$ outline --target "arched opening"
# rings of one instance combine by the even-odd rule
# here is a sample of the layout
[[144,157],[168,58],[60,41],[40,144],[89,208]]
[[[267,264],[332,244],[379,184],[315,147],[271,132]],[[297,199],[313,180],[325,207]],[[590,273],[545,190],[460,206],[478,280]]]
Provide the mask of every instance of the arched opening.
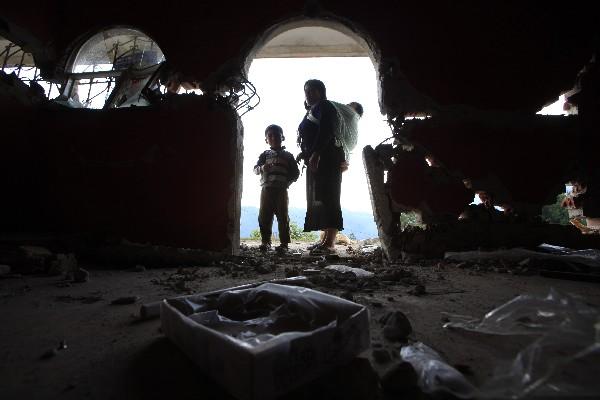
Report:
[[[359,135],[356,147],[352,150],[349,160],[350,168],[343,174],[341,201],[344,224],[343,234],[352,239],[368,239],[378,237],[361,151],[365,145],[375,146],[391,135],[385,118],[380,111],[380,83],[378,75],[378,52],[368,38],[346,24],[330,20],[301,19],[277,25],[265,33],[247,55],[245,69],[249,80],[256,88],[261,100],[260,106],[243,116],[244,136],[243,193],[238,193],[241,197],[240,237],[245,238],[258,236],[257,221],[261,189],[258,176],[252,171],[259,155],[269,147],[265,142],[265,128],[272,123],[282,126],[286,140],[282,143],[295,156],[300,152],[296,144],[297,126],[304,116],[304,82],[309,79],[320,79],[326,84],[328,99],[345,104],[356,102],[363,104],[364,113],[359,122]],[[299,179],[289,187],[289,214],[292,227],[292,242],[294,242],[294,231],[296,226],[297,237],[301,234],[306,208],[305,170]],[[314,240],[314,235],[303,235],[300,239]],[[278,224],[274,223],[273,230],[275,237]]]
[[63,104],[73,107],[98,109],[149,105],[150,101],[142,92],[156,78],[155,74],[160,66],[165,60],[164,54],[156,42],[141,31],[131,28],[117,27],[103,30],[89,37],[74,53],[67,69],[69,77],[68,82],[63,93]]

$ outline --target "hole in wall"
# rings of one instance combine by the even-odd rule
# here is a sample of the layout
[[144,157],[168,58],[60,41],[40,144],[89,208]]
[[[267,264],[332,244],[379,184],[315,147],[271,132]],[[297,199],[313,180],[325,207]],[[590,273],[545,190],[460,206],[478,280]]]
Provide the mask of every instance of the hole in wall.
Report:
[[537,114],[542,115],[560,115],[564,116],[573,115],[577,115],[578,111],[576,106],[568,102],[566,98],[566,94],[561,94],[558,99],[554,102],[542,108]]
[[[341,201],[345,229],[342,233],[352,238],[362,239],[378,237],[362,159],[362,148],[367,145],[375,146],[391,135],[385,117],[380,112],[376,64],[369,48],[359,37],[353,37],[347,30],[329,22],[327,26],[315,25],[315,21],[295,22],[280,29],[266,41],[254,54],[248,70],[248,79],[256,88],[261,99],[260,105],[242,118],[244,129],[244,151],[242,207],[240,226],[241,238],[256,237],[258,226],[257,219],[260,196],[259,176],[254,174],[253,169],[260,153],[267,149],[264,133],[266,127],[271,124],[281,125],[286,139],[283,144],[294,156],[300,152],[296,142],[297,128],[305,113],[303,87],[307,79],[320,79],[326,84],[328,99],[345,104],[355,101],[362,104],[365,113],[359,122],[358,143],[351,153],[349,170],[343,173]],[[306,175],[305,170],[298,180],[289,189],[290,220],[302,229],[306,207],[305,183]],[[274,222],[273,231],[278,231]]]

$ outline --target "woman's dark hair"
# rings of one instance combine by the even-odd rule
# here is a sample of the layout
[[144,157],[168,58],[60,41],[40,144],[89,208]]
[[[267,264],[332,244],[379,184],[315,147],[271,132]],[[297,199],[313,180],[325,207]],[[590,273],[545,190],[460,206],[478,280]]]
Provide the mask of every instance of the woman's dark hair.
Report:
[[304,87],[306,88],[307,86],[313,88],[317,89],[320,93],[323,100],[327,99],[326,93],[326,89],[325,84],[321,81],[316,79],[312,79],[307,81],[306,80]]
[[267,136],[268,131],[271,130],[272,130],[276,131],[279,135],[282,141],[285,139],[283,134],[283,130],[280,126],[275,124],[272,124],[268,126],[267,127],[265,130],[265,136]]

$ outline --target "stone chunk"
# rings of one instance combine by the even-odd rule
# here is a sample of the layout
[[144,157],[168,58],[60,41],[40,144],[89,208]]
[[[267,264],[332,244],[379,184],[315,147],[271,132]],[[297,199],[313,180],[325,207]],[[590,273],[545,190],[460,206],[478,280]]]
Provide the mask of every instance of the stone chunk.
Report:
[[73,272],[77,270],[78,264],[75,255],[71,253],[67,254],[63,254],[59,253],[51,263],[48,272],[51,275],[57,275],[68,274]]
[[74,282],[79,283],[81,283],[89,281],[89,277],[90,275],[88,271],[84,269],[80,268],[73,273],[73,278]]
[[416,296],[420,296],[425,294],[427,293],[426,290],[425,286],[419,284],[417,285],[408,291],[408,293]]
[[382,317],[380,321],[384,324],[383,335],[387,340],[392,341],[405,341],[412,331],[412,327],[410,322],[406,315],[400,311],[394,311],[389,313]]
[[19,259],[18,264],[20,268],[20,272],[28,273],[35,272],[46,272],[48,266],[50,261],[53,256],[53,253],[44,247],[36,246],[19,246]]
[[358,278],[370,278],[374,276],[374,274],[361,268],[355,268],[344,265],[331,265],[325,268],[325,269],[329,271],[333,271],[338,272],[345,274],[346,273],[350,273],[354,275]]

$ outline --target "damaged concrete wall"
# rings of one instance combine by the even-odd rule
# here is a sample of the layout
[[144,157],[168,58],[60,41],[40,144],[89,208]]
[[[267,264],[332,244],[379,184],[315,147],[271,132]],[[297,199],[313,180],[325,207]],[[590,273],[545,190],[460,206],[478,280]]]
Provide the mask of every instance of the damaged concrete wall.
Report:
[[469,1],[458,4],[451,1],[409,2],[391,2],[380,0],[368,2],[334,0],[277,2],[264,0],[248,3],[195,2],[173,7],[164,13],[177,16],[173,21],[157,16],[156,9],[141,1],[133,1],[130,8],[117,12],[111,7],[81,7],[77,1],[46,2],[34,0],[27,7],[47,9],[48,29],[40,29],[39,14],[33,15],[17,3],[5,4],[0,15],[40,35],[40,41],[54,48],[58,59],[86,36],[108,26],[125,25],[136,27],[155,39],[169,60],[182,72],[203,81],[227,62],[243,62],[244,50],[250,48],[263,32],[279,22],[306,14],[345,21],[369,34],[381,50],[383,63],[393,63],[411,85],[440,104],[469,104],[484,108],[538,111],[541,106],[557,97],[561,89],[569,89],[576,74],[589,59],[592,52],[598,17],[595,13],[586,12],[587,3],[574,3],[569,7],[545,4],[543,8],[533,4]]
[[4,186],[0,207],[3,231],[44,231],[98,234],[140,242],[147,242],[186,247],[231,251],[237,244],[232,243],[229,221],[236,218],[231,209],[229,188],[236,184],[235,157],[241,145],[241,134],[238,130],[238,117],[232,109],[222,108],[203,96],[181,96],[160,108],[142,108],[123,110],[11,109],[13,124],[2,132],[0,145]]
[[[221,78],[241,73],[248,61],[244,58],[264,35],[276,24],[306,16],[334,20],[369,36],[379,50],[382,108],[391,118],[409,112],[426,112],[453,105],[531,114],[571,87],[577,73],[593,53],[598,26],[597,15],[584,9],[592,6],[574,4],[569,8],[544,5],[544,9],[528,4],[437,1],[433,2],[343,1],[258,1],[249,3],[195,2],[158,11],[146,2],[136,1],[117,12],[111,7],[82,7],[76,1],[31,1],[26,6],[16,3],[5,4],[0,12],[1,30],[17,25],[38,39],[30,49],[42,65],[44,75],[58,79],[72,52],[88,36],[107,26],[134,26],[156,40],[172,68],[210,91]],[[156,243],[230,250],[234,241],[240,198],[231,190],[239,176],[239,129],[231,114],[212,108],[207,98],[180,105],[158,108],[118,110],[114,112],[14,110],[2,109],[2,152],[6,154],[3,181],[10,182],[2,206],[6,230],[58,230],[107,232]],[[495,142],[459,125],[424,128],[419,137],[451,162],[482,166],[477,170],[483,175],[490,171],[483,155],[492,152]],[[522,183],[522,170],[516,167],[502,170],[505,185],[515,184],[524,197],[541,192]],[[537,146],[535,129],[523,128],[500,133],[519,143],[525,137],[527,145]],[[507,147],[505,159],[519,163],[523,153],[519,144]],[[545,163],[544,152],[529,152],[533,164]],[[448,142],[469,142],[471,147],[443,145]],[[44,9],[45,13],[30,13],[31,9]],[[550,176],[547,169],[540,167],[538,172]]]

